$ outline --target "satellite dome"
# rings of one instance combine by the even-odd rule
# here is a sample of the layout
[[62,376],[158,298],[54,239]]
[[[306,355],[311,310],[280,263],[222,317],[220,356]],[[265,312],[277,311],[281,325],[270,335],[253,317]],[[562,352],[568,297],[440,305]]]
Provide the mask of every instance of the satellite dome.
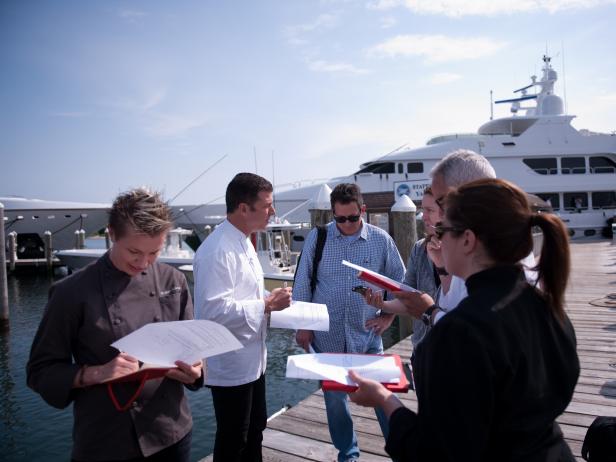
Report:
[[564,113],[564,107],[562,99],[556,95],[546,95],[543,99],[542,103],[541,112],[542,115],[560,115]]

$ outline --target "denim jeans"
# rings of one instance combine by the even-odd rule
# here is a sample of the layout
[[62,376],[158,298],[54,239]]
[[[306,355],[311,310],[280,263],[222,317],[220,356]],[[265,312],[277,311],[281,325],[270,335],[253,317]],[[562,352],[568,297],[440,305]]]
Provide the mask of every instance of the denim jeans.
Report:
[[[328,391],[324,391],[324,396],[329,430],[332,442],[338,451],[338,461],[341,462],[354,459],[359,457],[360,453],[355,432],[353,428],[353,424],[348,402],[348,394],[344,392]],[[374,336],[369,343],[365,353],[374,354],[379,354],[383,353],[383,348],[381,336]],[[388,420],[382,409],[376,407],[375,412],[385,439],[387,438],[389,427]]]

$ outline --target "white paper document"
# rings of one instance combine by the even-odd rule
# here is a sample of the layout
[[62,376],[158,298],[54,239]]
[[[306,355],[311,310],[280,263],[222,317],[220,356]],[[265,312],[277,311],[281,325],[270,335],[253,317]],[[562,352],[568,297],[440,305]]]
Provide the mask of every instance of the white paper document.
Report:
[[294,301],[291,306],[283,310],[271,312],[270,323],[270,327],[293,329],[298,329],[322,331],[329,331],[329,317],[326,305],[306,302]]
[[355,354],[344,354],[314,353],[288,356],[287,362],[286,377],[293,378],[323,380],[332,380],[345,385],[357,385],[348,376],[348,370],[354,370],[364,377],[383,383],[398,383],[400,379],[400,370],[393,357]]
[[175,361],[180,360],[188,364],[193,364],[202,359],[242,348],[243,346],[227,328],[215,322],[206,320],[187,320],[179,321],[150,323],[111,344],[111,346],[136,358],[145,363],[171,367],[175,366]]

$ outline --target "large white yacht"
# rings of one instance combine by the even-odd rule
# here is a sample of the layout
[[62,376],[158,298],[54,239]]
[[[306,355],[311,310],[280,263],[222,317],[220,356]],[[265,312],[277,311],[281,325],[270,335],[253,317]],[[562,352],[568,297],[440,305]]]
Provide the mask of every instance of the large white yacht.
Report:
[[[597,235],[616,214],[616,133],[605,134],[575,129],[570,123],[575,116],[564,114],[562,98],[554,94],[554,85],[557,80],[557,72],[551,67],[550,57],[543,56],[542,78],[532,77],[529,85],[514,91],[517,97],[494,102],[498,104],[511,103],[511,116],[490,120],[481,126],[476,134],[456,134],[440,136],[430,139],[425,147],[414,149],[403,148],[363,164],[354,174],[329,180],[327,184],[331,187],[340,182],[355,182],[361,187],[368,210],[368,220],[388,230],[388,213],[398,194],[407,194],[415,201],[421,200],[423,190],[430,182],[430,170],[445,155],[457,149],[470,149],[487,157],[494,167],[498,176],[516,183],[527,192],[538,196],[548,203],[566,224],[572,237]],[[314,185],[276,193],[276,204],[279,215],[289,214],[285,217],[292,222],[308,221],[307,202],[320,186]]]
[[67,249],[75,247],[75,231],[82,229],[88,234],[95,233],[106,226],[110,204],[40,200],[13,196],[2,196],[0,201],[4,206],[4,223],[5,235],[13,231],[17,232],[17,258],[42,258],[44,254],[44,245],[43,236],[46,231],[52,232],[52,249]]

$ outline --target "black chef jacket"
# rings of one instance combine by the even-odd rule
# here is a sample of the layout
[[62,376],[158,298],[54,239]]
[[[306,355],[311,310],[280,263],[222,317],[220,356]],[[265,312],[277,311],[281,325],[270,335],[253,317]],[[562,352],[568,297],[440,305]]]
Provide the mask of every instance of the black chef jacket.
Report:
[[401,407],[391,415],[386,450],[395,460],[421,462],[425,461],[514,462],[575,461],[555,420],[565,409],[570,401],[579,375],[579,367],[574,330],[568,318],[557,320],[552,314],[547,303],[534,287],[528,284],[521,269],[514,265],[488,269],[472,275],[466,282],[469,296],[455,309],[440,320],[417,349],[414,364],[417,379],[418,414]]
[[[75,389],[71,387],[81,365],[102,365],[113,359],[119,352],[109,345],[118,339],[151,322],[193,319],[193,305],[184,275],[168,265],[155,263],[139,275],[132,277],[114,267],[107,253],[97,261],[52,286],[44,315],[33,342],[27,369],[27,383],[35,391],[39,393],[48,404],[58,408],[64,408],[74,401],[73,459],[88,461],[126,459],[151,455],[175,443],[185,436],[192,428],[192,418],[184,392],[184,385],[178,381],[164,378],[147,381],[138,398],[126,413],[116,410],[104,385]],[[120,402],[124,402],[136,391],[137,383],[114,384],[114,390]],[[188,388],[194,389],[203,384],[201,380]]]

